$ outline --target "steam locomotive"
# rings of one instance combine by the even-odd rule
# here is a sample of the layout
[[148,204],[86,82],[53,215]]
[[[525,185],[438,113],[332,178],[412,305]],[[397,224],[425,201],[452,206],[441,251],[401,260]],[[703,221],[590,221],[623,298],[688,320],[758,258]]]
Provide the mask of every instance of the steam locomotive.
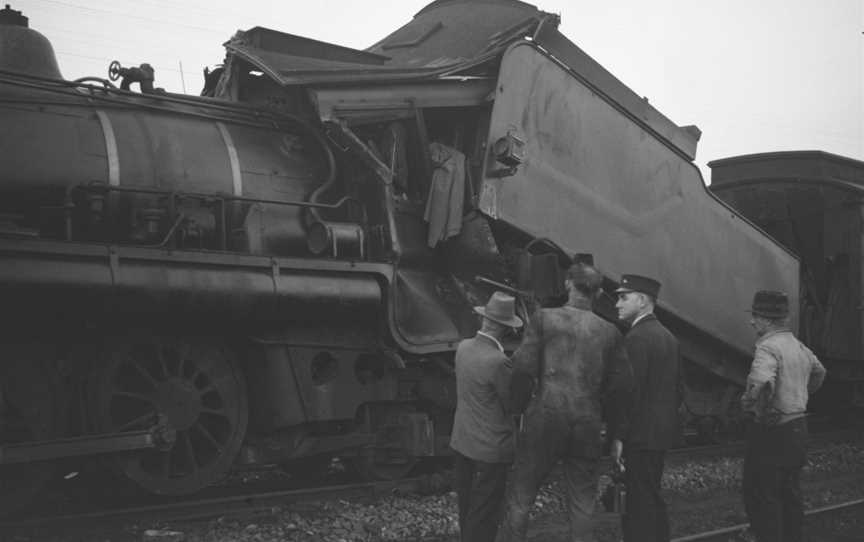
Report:
[[[62,79],[49,42],[12,9],[0,11],[0,305],[5,324],[0,332],[0,510],[9,510],[50,480],[52,464],[97,455],[119,475],[153,494],[190,494],[218,480],[236,464],[310,465],[338,455],[371,479],[402,477],[421,459],[445,454],[455,400],[452,357],[458,341],[477,330],[472,309],[499,288],[517,295],[522,318],[530,318],[531,307],[561,302],[564,270],[575,253],[592,253],[610,288],[624,271],[655,276],[664,284],[659,315],[681,340],[686,363],[687,401],[692,423],[709,432],[724,430],[734,420],[735,396],[746,375],[753,337],[743,312],[756,288],[786,289],[797,307],[799,258],[706,190],[694,161],[699,129],[675,125],[561,34],[558,17],[519,1],[438,0],[364,52],[255,26],[226,42],[226,63],[207,75],[202,97],[160,92],[147,65],[130,69],[112,63],[108,78]],[[596,310],[614,319],[611,297]]]

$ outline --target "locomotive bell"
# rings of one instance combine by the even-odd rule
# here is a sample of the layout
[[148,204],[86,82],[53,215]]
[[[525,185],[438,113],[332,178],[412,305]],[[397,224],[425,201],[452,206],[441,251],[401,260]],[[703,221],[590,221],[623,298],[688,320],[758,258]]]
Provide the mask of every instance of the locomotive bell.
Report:
[[0,11],[0,70],[54,79],[62,79],[53,48],[49,40],[38,32],[28,27],[28,18],[22,15],[20,11],[12,10],[7,3],[6,8]]

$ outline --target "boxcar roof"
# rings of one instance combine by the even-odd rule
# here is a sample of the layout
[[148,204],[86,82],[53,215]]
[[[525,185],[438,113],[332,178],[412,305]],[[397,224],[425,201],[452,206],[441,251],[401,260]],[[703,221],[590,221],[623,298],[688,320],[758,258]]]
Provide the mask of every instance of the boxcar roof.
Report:
[[711,190],[721,190],[744,184],[775,182],[819,183],[845,186],[852,189],[864,190],[864,162],[843,156],[816,150],[803,150],[762,153],[743,155],[714,160],[707,164],[712,169],[711,178]]

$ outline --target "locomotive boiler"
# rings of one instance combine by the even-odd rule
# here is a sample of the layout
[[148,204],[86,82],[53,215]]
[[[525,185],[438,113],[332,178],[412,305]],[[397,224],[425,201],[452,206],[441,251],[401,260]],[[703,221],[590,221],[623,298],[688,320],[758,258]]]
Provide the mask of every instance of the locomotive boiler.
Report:
[[[155,494],[188,494],[219,480],[233,465],[284,464],[293,469],[340,457],[370,478],[402,477],[423,457],[445,455],[455,399],[451,354],[478,327],[471,309],[498,288],[517,294],[525,319],[531,307],[561,302],[564,269],[574,253],[591,252],[610,289],[624,271],[653,275],[665,284],[659,312],[683,342],[691,422],[712,432],[734,420],[734,396],[746,373],[753,336],[742,313],[756,288],[783,288],[798,302],[798,259],[707,191],[694,163],[699,129],[675,125],[557,31],[558,17],[516,0],[437,0],[422,10],[411,21],[364,52],[255,26],[227,41],[225,64],[207,75],[202,97],[171,94],[154,87],[151,68],[111,66],[108,78],[62,79],[46,38],[28,28],[26,18],[8,8],[0,13],[0,308],[4,312],[0,372],[0,509],[6,510],[49,479],[56,461],[96,455],[120,476]],[[597,311],[614,319],[611,297]]]

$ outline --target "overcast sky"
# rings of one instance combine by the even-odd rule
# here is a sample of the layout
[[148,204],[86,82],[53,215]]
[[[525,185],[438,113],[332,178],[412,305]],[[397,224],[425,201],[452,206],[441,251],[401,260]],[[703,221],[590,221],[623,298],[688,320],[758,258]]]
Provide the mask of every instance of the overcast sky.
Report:
[[[864,160],[864,33],[864,1],[858,0],[618,0],[607,2],[577,0],[537,0],[539,9],[561,15],[561,32],[679,125],[696,124],[703,132],[696,159],[708,181],[707,161],[739,154],[783,150],[822,150]],[[223,60],[222,44],[237,30],[261,26],[360,49],[367,47],[408,21],[426,4],[427,0],[244,0],[240,1],[206,0],[3,0],[30,18],[30,26],[52,40],[64,78],[71,79],[87,75],[105,76],[109,62],[117,58],[124,66],[150,62],[156,69],[156,84],[174,92],[199,93],[202,83],[201,70]]]

